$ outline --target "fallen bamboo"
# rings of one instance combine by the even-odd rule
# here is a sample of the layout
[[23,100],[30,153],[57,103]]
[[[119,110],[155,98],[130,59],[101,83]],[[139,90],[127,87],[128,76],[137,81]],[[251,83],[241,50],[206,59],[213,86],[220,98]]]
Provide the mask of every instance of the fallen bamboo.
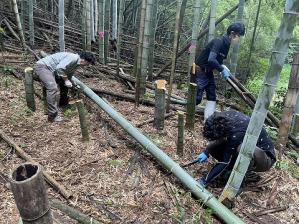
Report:
[[[16,145],[14,141],[7,136],[4,132],[0,130],[0,138],[2,138],[8,144],[15,149],[17,154],[28,162],[34,163],[40,165],[40,164],[36,162],[24,151],[17,145]],[[61,185],[51,176],[44,170],[43,169],[43,174],[47,182],[55,189],[66,199],[72,198],[71,197],[72,195]]]
[[57,200],[50,200],[49,202],[51,207],[59,210],[71,218],[83,224],[100,224],[100,222],[85,214]]
[[150,153],[162,164],[176,176],[183,184],[185,186],[193,193],[195,197],[199,198],[208,206],[214,211],[217,216],[227,223],[243,223],[243,221],[239,218],[226,207],[221,203],[210,193],[204,188],[195,180],[182,168],[176,163],[165,153],[146,137],[136,128],[129,123],[122,115],[117,112],[108,104],[102,99],[98,96],[87,86],[75,77],[73,75],[72,80],[75,84],[79,86],[83,93],[93,101],[113,119],[117,123],[130,135],[136,140]]
[[279,212],[284,211],[290,207],[287,204],[286,206],[278,207],[264,210],[252,213],[257,217],[262,216],[267,214]]
[[[153,118],[146,120],[135,125],[136,127],[140,127],[146,124],[148,124],[154,122],[154,119],[156,118]],[[174,112],[170,112],[170,113],[165,114],[164,119],[168,118],[169,117],[173,116],[176,114]]]

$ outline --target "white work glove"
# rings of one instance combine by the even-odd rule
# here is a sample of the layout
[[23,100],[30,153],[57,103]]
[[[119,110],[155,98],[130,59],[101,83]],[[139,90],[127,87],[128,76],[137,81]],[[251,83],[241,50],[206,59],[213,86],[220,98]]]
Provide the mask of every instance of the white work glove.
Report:
[[67,81],[66,79],[64,85],[69,88],[71,88],[73,86],[71,82],[67,79]]

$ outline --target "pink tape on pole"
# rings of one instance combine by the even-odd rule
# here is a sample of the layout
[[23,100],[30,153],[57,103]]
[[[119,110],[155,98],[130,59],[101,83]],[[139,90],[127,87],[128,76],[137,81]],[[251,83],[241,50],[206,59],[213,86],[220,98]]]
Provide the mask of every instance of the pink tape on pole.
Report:
[[104,38],[104,31],[98,31],[97,34],[99,38]]
[[195,44],[191,44],[188,49],[188,51],[190,54],[192,50],[196,48],[196,45]]

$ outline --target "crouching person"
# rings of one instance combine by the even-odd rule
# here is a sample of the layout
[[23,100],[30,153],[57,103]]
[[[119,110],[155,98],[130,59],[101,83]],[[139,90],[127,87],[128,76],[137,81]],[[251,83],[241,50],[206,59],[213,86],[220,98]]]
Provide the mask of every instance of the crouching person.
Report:
[[93,53],[87,52],[81,52],[77,54],[65,52],[55,53],[56,54],[49,55],[42,59],[38,60],[35,66],[35,70],[36,74],[46,89],[46,98],[48,106],[48,122],[60,122],[64,119],[58,114],[58,105],[63,106],[68,104],[68,88],[72,88],[71,78],[76,69],[80,66],[86,66],[90,64],[95,64],[95,57]]
[[[198,160],[201,162],[206,161],[210,155],[218,161],[206,175],[199,180],[200,184],[204,186],[204,187],[217,177],[225,183],[227,182],[236,160],[250,120],[250,118],[241,112],[231,110],[231,111],[216,112],[206,120],[204,127],[203,134],[210,142],[204,151],[198,155]],[[260,134],[248,171],[261,172],[267,171],[272,167],[276,160],[274,146],[264,127]]]

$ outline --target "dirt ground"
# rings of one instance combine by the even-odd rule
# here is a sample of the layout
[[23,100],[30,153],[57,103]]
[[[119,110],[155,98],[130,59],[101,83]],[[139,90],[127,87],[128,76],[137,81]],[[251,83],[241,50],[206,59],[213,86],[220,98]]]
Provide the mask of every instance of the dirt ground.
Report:
[[[146,151],[131,137],[127,134],[103,111],[88,99],[84,98],[89,112],[90,136],[90,142],[82,142],[78,114],[74,107],[70,107],[62,111],[66,120],[60,124],[47,122],[47,117],[44,113],[43,102],[36,96],[36,102],[37,108],[36,112],[31,112],[26,106],[23,81],[0,69],[0,129],[11,138],[61,184],[74,195],[68,202],[58,193],[48,185],[49,199],[56,198],[103,223],[221,223],[212,214],[211,210],[206,208],[189,193],[174,176],[168,175],[166,170]],[[243,219],[245,223],[294,223],[298,223],[299,207],[299,182],[287,172],[274,168],[262,175],[262,180],[251,185],[236,199],[233,212]],[[177,122],[177,115],[166,119],[164,131],[156,131],[151,124],[143,125],[140,130],[171,157],[180,164],[184,163],[195,158],[208,142],[201,135],[202,122],[201,118],[197,116],[195,133],[186,131],[184,156],[180,158],[176,154]],[[6,224],[17,223],[19,215],[7,180],[12,169],[25,161],[17,157],[14,151],[4,141],[0,139],[0,195],[1,199],[0,210],[0,223]],[[135,107],[134,103],[105,96],[106,100],[129,121],[134,125],[153,117],[154,111],[153,107],[143,106]],[[89,86],[122,93],[125,86],[111,77],[100,73],[97,78],[80,79]],[[188,172],[196,179],[212,166],[215,161],[210,160],[204,164],[197,164],[187,168]],[[57,223],[78,223],[55,210],[54,217]],[[258,216],[255,212],[288,206],[281,211]],[[222,188],[215,188],[208,187],[217,197],[221,192]],[[41,88],[39,84],[35,83],[36,92],[41,94]],[[20,72],[24,65],[19,64],[16,73]],[[176,94],[182,94],[176,90]]]

